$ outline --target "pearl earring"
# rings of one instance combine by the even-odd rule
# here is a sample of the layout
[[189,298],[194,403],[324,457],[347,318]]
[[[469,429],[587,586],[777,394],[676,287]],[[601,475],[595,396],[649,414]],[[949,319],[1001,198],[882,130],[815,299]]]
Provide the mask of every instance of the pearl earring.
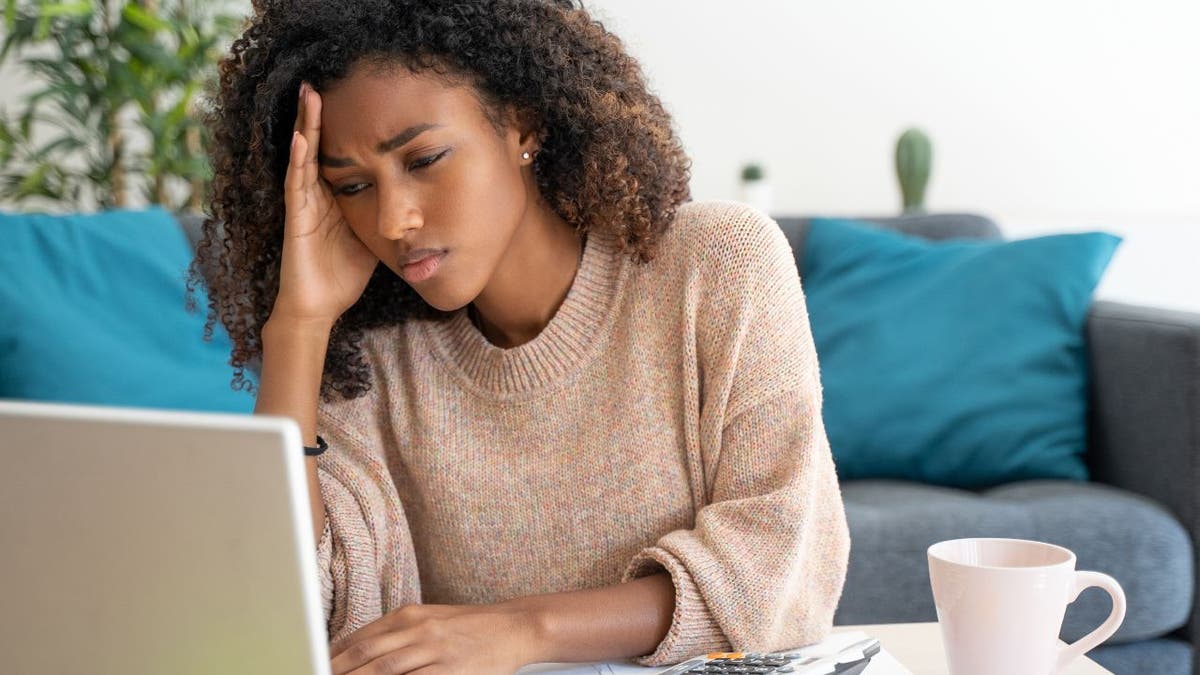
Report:
[[531,155],[528,151],[524,151],[521,156],[523,160],[529,160],[531,156]]

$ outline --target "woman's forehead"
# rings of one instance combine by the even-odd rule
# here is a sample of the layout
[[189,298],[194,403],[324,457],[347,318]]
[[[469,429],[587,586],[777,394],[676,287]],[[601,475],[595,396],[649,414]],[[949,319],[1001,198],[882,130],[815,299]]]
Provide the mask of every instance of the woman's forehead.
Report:
[[348,76],[322,91],[322,146],[332,153],[337,145],[377,144],[412,126],[430,124],[445,126],[477,126],[483,115],[477,96],[469,85],[452,84],[440,77],[411,73],[408,69],[360,67],[352,70]]

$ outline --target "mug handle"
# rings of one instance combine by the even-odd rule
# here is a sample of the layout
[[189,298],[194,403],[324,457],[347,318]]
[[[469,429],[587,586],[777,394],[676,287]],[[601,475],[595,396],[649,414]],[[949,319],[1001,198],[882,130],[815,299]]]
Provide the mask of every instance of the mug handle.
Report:
[[1084,590],[1091,587],[1099,587],[1108,592],[1112,599],[1113,607],[1109,616],[1102,625],[1078,640],[1061,648],[1057,664],[1057,672],[1061,672],[1076,658],[1089,651],[1114,634],[1124,620],[1126,609],[1126,599],[1123,589],[1114,578],[1106,574],[1090,571],[1076,571],[1074,585],[1068,604],[1073,603]]

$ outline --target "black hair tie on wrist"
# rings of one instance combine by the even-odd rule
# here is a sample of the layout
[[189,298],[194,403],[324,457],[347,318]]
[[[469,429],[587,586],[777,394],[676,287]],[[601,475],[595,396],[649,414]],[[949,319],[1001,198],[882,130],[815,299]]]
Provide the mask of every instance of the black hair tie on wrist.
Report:
[[318,445],[317,447],[304,446],[304,454],[307,456],[319,456],[329,448],[325,440],[319,435],[316,437]]

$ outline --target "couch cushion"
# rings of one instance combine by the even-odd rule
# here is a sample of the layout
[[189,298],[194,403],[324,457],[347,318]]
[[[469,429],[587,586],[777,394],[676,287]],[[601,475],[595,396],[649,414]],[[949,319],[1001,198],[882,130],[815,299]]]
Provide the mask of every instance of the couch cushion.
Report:
[[[903,481],[845,481],[842,487],[852,541],[847,580],[835,620],[840,625],[937,620],[928,576],[927,548],[938,541],[966,537],[996,537],[1034,539],[1064,546],[1077,553],[1077,569],[1100,571],[1115,577],[1127,595],[1127,617],[1110,644],[1161,636],[1183,625],[1189,616],[1194,584],[1192,543],[1181,525],[1159,505],[1141,496],[1102,484],[1047,480],[1022,482],[977,492],[907,482]],[[1067,609],[1062,639],[1076,640],[1104,621],[1112,605],[1106,593],[1099,589],[1088,589]]]
[[[986,216],[964,213],[915,213],[898,216],[872,216],[852,217],[852,219],[871,223],[887,229],[932,240],[959,239],[977,239],[994,240],[1003,238],[1003,234],[997,224]],[[798,267],[802,263],[805,240],[812,221],[817,216],[778,216],[776,220],[791,245]]]
[[[179,224],[160,207],[146,210],[56,216],[33,214],[0,214],[0,302],[11,319],[0,326],[0,398],[9,398],[91,404],[248,413],[253,410],[253,396],[231,389],[230,340],[218,324],[211,342],[203,341],[204,314],[185,310],[185,273],[193,255]],[[201,309],[207,305],[203,290],[196,295]]]
[[840,477],[900,479],[971,488],[1031,479],[1085,479],[1088,473],[1082,458],[1086,445],[1087,364],[1083,330],[1093,291],[1121,238],[1105,233],[1076,233],[1010,241],[928,241],[854,221],[814,219],[809,233],[801,273],[825,390],[824,420]]
[[1088,653],[1088,657],[1112,673],[1123,675],[1193,675],[1193,655],[1192,646],[1186,641],[1170,638],[1163,638],[1122,644],[1105,644]]

